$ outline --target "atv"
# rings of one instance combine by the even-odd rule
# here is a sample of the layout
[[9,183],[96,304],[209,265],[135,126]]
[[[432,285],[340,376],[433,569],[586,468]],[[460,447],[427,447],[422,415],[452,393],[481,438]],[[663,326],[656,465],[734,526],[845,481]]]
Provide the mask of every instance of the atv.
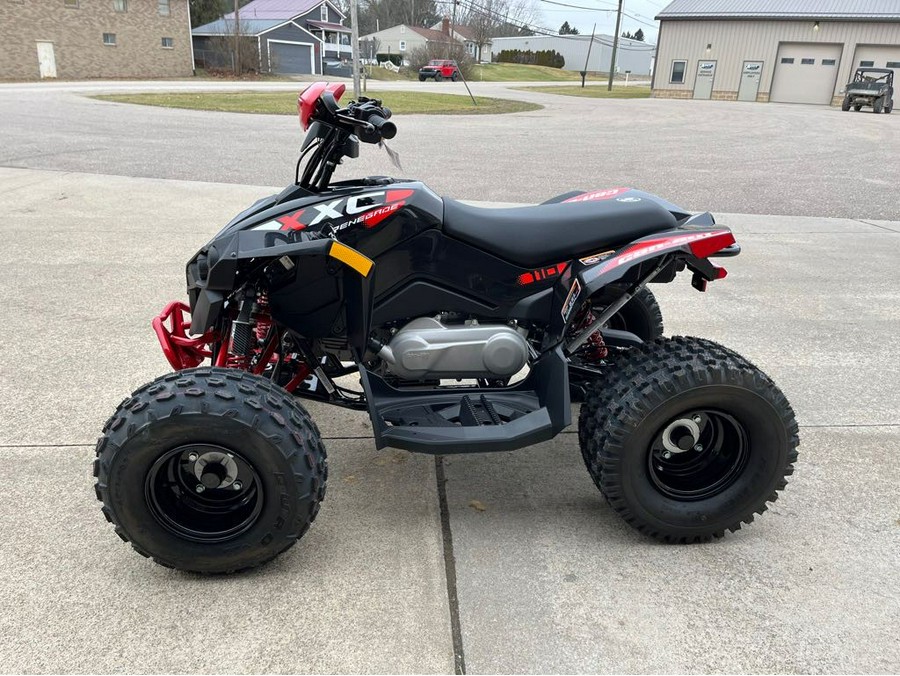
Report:
[[302,402],[308,400],[369,412],[376,447],[439,454],[509,451],[552,439],[572,424],[572,391],[582,396],[577,437],[588,472],[613,509],[642,534],[670,543],[706,542],[753,520],[785,485],[797,456],[798,430],[793,411],[778,387],[750,361],[709,339],[662,336],[661,312],[647,284],[670,282],[686,270],[698,292],[727,275],[714,260],[741,252],[732,232],[707,213],[693,214],[649,193],[626,187],[566,193],[534,207],[484,208],[440,197],[419,181],[378,176],[333,182],[336,165],[359,154],[360,143],[380,144],[398,131],[381,101],[363,97],[341,108],[342,84],[314,83],[298,96],[299,121],[306,132],[293,184],[239,213],[186,264],[188,304],[174,300],[151,322],[172,371],[140,387],[122,402],[103,428],[93,468],[102,511],[124,541],[164,566],[209,574],[245,570],[275,558],[305,534],[324,500],[328,474],[322,437]]
[[842,103],[842,110],[846,112],[852,108],[858,112],[864,106],[871,106],[874,113],[891,113],[893,108],[893,85],[894,71],[890,69],[868,68],[857,68],[853,81],[846,86],[845,96]]

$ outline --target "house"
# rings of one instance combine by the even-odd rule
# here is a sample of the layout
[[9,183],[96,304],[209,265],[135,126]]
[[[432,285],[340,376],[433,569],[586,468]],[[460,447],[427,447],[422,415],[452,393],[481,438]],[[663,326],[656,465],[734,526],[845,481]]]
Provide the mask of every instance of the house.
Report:
[[480,45],[477,43],[476,32],[471,26],[456,24],[451,24],[448,17],[444,17],[441,21],[430,28],[436,30],[444,30],[445,25],[447,28],[447,32],[464,45],[466,53],[474,60],[478,62],[490,61],[491,53],[491,40],[489,37],[486,42]]
[[237,21],[233,12],[214,22],[195,28],[192,32],[195,58],[199,67],[231,67],[233,63],[232,43],[237,28],[241,36],[242,63],[246,63],[247,46],[256,58],[258,71],[282,74],[322,74],[327,65],[351,58],[351,29],[342,24],[346,17],[330,0],[254,0],[240,9]]
[[193,74],[188,0],[3,0],[0,4],[0,42],[3,46],[0,62],[0,79],[78,78],[179,77]]
[[[614,37],[610,35],[598,34],[593,36],[589,35],[540,35],[494,38],[491,47],[492,56],[496,57],[504,50],[540,51],[551,50],[562,55],[565,61],[563,69],[572,71],[609,72]],[[656,46],[640,41],[620,38],[617,52],[615,73],[631,72],[632,76],[649,76],[652,71],[653,57]]]
[[668,98],[687,98],[839,105],[843,97],[841,91],[859,66],[893,69],[900,77],[900,0],[732,0],[726,3],[719,0],[675,0],[658,13],[660,24],[656,72],[652,84],[652,96]]
[[[362,57],[368,59],[374,58],[376,54],[395,54],[406,55],[418,48],[424,48],[430,45],[460,44],[457,40],[451,38],[449,34],[449,19],[445,19],[443,30],[438,30],[422,27],[401,24],[360,37],[360,42],[363,46]],[[376,53],[366,53],[366,45],[370,51]],[[403,60],[407,63],[408,59],[404,56]]]

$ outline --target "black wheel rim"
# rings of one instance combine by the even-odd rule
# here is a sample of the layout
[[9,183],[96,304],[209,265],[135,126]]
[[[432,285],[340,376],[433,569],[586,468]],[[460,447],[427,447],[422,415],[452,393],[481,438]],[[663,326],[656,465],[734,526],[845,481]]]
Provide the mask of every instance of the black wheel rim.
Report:
[[668,497],[682,501],[692,501],[706,499],[723,492],[734,483],[746,467],[749,456],[749,439],[744,426],[732,416],[718,410],[698,409],[683,413],[669,420],[654,436],[648,456],[648,468],[651,479],[657,490]]
[[153,517],[165,528],[179,537],[196,542],[212,543],[231,539],[248,530],[256,522],[263,507],[263,487],[255,468],[241,455],[221,446],[206,444],[191,444],[171,450],[157,459],[147,476],[145,484],[145,497]]

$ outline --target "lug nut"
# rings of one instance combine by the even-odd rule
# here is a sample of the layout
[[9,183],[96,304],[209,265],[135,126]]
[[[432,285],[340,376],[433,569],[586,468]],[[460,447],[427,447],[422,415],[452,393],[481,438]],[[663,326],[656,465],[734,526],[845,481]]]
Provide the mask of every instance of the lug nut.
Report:
[[202,484],[198,484],[195,488],[196,493],[201,493],[205,491],[205,486]]
[[233,484],[233,489],[237,491],[241,490],[242,488],[242,483],[239,481],[235,481]]
[[693,421],[698,424],[702,423],[702,419],[700,415],[696,415],[693,417]]
[[192,462],[196,462],[198,458],[199,457],[197,453],[191,452],[188,456],[189,461]]
[[699,452],[703,450],[703,448],[702,444],[699,444],[699,443],[694,446],[694,450]]
[[670,459],[672,454],[671,453],[670,451],[665,451],[662,455],[664,459]]

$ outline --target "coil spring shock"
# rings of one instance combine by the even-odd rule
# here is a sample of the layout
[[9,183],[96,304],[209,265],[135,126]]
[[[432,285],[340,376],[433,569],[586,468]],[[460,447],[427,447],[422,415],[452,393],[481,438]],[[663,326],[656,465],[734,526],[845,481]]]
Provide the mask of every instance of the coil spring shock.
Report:
[[[602,335],[599,329],[589,336],[582,347],[583,354],[591,361],[599,361],[606,358],[609,352]],[[590,304],[587,304],[582,317],[576,323],[576,333],[582,331],[589,326],[596,320],[596,316],[593,312]]]

